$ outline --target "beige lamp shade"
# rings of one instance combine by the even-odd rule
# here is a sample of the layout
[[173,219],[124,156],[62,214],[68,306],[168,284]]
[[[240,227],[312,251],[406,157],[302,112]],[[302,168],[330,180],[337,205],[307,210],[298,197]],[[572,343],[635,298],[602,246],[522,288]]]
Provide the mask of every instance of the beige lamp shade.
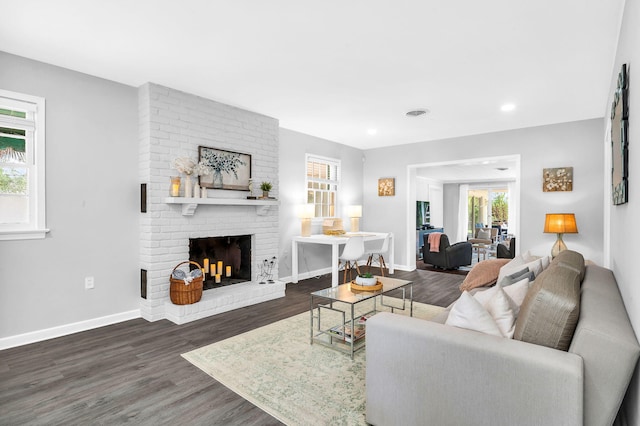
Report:
[[554,257],[562,251],[567,249],[567,247],[563,240],[562,235],[565,233],[578,233],[577,225],[575,218],[575,214],[563,213],[556,213],[552,214],[546,214],[544,230],[544,233],[557,233],[557,239],[551,251],[552,257]]
[[352,205],[347,207],[347,214],[350,218],[351,226],[351,232],[359,232],[359,218],[362,217],[362,205]]
[[310,219],[315,217],[315,205],[313,204],[303,204],[298,206],[297,210],[297,214],[299,218],[304,219]]
[[301,236],[305,237],[309,237],[311,234],[311,220],[315,215],[315,204],[304,204],[297,207],[297,214],[301,221]]

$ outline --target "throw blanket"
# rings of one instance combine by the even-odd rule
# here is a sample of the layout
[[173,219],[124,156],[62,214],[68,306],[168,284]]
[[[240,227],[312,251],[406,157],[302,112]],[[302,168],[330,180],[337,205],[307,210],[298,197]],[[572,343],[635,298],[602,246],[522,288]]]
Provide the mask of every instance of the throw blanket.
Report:
[[440,240],[442,233],[437,232],[433,232],[433,233],[428,234],[428,241],[430,248],[429,252],[439,252]]

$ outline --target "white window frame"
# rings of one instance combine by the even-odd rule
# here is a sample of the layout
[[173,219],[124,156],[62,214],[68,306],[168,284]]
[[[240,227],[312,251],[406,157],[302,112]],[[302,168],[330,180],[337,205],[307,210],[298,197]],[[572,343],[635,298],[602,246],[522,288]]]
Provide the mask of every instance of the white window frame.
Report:
[[[316,216],[316,221],[324,219],[326,217],[338,217],[340,193],[341,173],[341,160],[339,159],[321,156],[307,153],[305,157],[305,197],[308,197],[309,186],[309,182],[328,183],[335,186],[335,199],[334,212],[333,216]],[[336,168],[336,175],[335,179],[328,180],[310,179],[307,175],[307,168],[310,161],[324,163]]]
[[0,89],[0,106],[9,109],[27,111],[27,118],[22,118],[0,115],[0,126],[26,129],[26,147],[27,162],[24,167],[28,168],[29,223],[15,224],[0,224],[0,240],[42,239],[50,229],[46,229],[45,152],[45,99],[40,97],[18,93]]

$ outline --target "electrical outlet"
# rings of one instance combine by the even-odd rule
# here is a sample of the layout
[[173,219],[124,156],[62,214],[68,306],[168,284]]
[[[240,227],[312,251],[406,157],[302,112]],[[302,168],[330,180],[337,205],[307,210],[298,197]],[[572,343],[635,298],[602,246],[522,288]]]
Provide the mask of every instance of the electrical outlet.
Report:
[[94,287],[94,277],[90,276],[92,277],[85,277],[85,289],[93,289]]

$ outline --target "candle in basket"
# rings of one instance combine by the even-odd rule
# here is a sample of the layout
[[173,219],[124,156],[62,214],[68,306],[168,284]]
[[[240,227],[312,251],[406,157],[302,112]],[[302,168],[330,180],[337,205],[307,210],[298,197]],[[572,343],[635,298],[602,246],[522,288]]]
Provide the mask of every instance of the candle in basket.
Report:
[[202,268],[202,273],[203,279],[207,277],[206,276],[205,268]]
[[223,268],[223,263],[222,261],[218,261],[217,264],[217,272],[220,274],[222,274]]
[[230,277],[231,275],[231,266],[227,266],[226,269],[226,277]]
[[221,276],[220,274],[216,274],[215,277],[215,281],[216,283],[220,283],[221,281]]
[[205,273],[209,273],[209,260],[210,259],[206,258],[204,260],[204,271]]

